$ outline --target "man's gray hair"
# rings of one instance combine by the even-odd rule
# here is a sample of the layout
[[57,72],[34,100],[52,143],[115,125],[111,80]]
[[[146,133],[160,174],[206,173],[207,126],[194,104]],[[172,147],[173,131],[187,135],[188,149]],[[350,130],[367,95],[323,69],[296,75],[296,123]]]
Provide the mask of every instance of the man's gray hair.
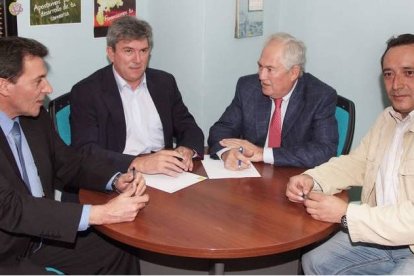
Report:
[[282,59],[282,63],[287,70],[290,70],[293,66],[298,65],[300,68],[300,75],[302,75],[305,69],[306,57],[306,47],[304,43],[291,35],[287,33],[279,32],[281,33],[276,33],[270,36],[266,41],[265,46],[272,42],[278,42],[284,45],[284,49]]
[[152,49],[153,45],[153,41],[152,30],[151,26],[146,21],[137,19],[136,17],[130,16],[123,16],[113,21],[111,25],[108,29],[107,38],[107,46],[108,46],[114,49],[117,43],[122,40],[138,40],[147,39],[150,48]]

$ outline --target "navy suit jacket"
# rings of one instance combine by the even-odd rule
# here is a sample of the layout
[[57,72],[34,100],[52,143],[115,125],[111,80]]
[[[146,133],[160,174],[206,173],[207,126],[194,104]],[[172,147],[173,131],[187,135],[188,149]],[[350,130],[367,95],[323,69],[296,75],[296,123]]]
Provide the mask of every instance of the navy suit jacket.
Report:
[[[112,65],[108,65],[73,86],[71,93],[71,123],[72,145],[89,153],[93,153],[114,162],[120,171],[126,170],[135,156],[123,154],[126,142],[126,124],[122,102],[113,72]],[[173,149],[173,138],[176,138],[177,147],[184,146],[193,149],[202,157],[204,152],[204,135],[192,116],[183,102],[174,77],[170,74],[163,71],[148,68],[146,71],[147,87],[160,117],[163,128],[165,148]]]
[[[290,98],[287,110],[283,122],[281,148],[273,148],[275,165],[280,166],[313,167],[325,162],[331,157],[336,155],[338,140],[338,132],[335,111],[337,95],[334,89],[308,73],[304,73],[298,80],[297,84]],[[210,153],[215,153],[223,148],[218,142],[225,138],[240,138],[245,139],[258,146],[265,147],[271,111],[271,99],[263,94],[258,74],[241,77],[238,81],[234,98],[221,117],[210,129],[208,143]]]
[[[101,161],[93,158],[80,155],[63,143],[54,129],[53,124],[48,113],[42,108],[39,116],[35,118],[27,117],[20,117],[20,122],[35,162],[40,180],[45,194],[45,198],[36,198],[31,195],[24,183],[10,147],[3,132],[0,128],[0,220],[0,273],[16,273],[20,267],[20,258],[28,253],[29,245],[33,238],[42,238],[70,243],[74,242],[78,232],[78,228],[83,206],[79,204],[58,202],[54,200],[54,189],[59,188],[63,185],[77,185],[81,184],[86,188],[104,190],[107,182],[116,171],[114,167],[108,167]],[[7,271],[8,266],[11,270]]]

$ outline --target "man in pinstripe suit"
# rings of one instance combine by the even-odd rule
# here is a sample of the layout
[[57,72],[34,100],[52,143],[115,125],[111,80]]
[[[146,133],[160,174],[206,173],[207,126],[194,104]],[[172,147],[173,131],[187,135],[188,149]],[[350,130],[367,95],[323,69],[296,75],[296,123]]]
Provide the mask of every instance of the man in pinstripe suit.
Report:
[[[330,157],[335,156],[338,142],[337,123],[335,117],[335,110],[337,94],[335,90],[312,75],[304,72],[305,58],[305,47],[303,43],[287,33],[278,33],[271,36],[266,43],[258,63],[258,74],[249,75],[241,77],[237,83],[235,97],[218,121],[210,129],[208,142],[210,154],[217,154],[224,162],[226,168],[234,170],[247,168],[251,162],[257,162],[262,161],[280,166],[313,167],[327,161]],[[272,99],[282,99],[281,108],[281,141],[280,146],[269,145],[270,122],[275,105]]]

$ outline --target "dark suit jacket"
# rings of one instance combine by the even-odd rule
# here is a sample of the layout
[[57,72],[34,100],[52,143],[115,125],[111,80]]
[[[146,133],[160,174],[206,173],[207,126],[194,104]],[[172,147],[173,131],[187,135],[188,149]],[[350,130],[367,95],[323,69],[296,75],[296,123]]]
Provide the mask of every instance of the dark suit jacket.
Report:
[[82,156],[64,144],[57,135],[47,112],[43,108],[37,118],[20,117],[20,123],[26,137],[34,159],[46,198],[34,198],[26,188],[11,150],[4,134],[0,129],[0,242],[0,268],[11,266],[17,268],[17,259],[26,254],[30,241],[34,238],[40,238],[72,243],[76,237],[82,210],[82,205],[71,203],[62,203],[54,200],[54,190],[57,184],[64,185],[71,183],[82,183],[86,188],[103,190],[107,182],[115,172],[115,168],[102,165],[95,159]]
[[[135,156],[122,154],[126,141],[126,124],[122,102],[112,69],[112,65],[108,65],[73,86],[71,93],[71,120],[72,146],[90,152],[98,154],[103,158],[108,158],[118,165],[118,170],[126,170]],[[148,89],[159,115],[163,127],[165,148],[173,149],[173,137],[176,138],[177,146],[185,146],[194,150],[202,157],[204,152],[204,136],[201,129],[197,125],[193,117],[189,112],[183,101],[174,78],[171,74],[158,70],[147,68],[146,73]]]
[[[313,167],[325,162],[331,157],[336,155],[338,140],[338,131],[335,117],[336,93],[334,89],[308,73],[304,73],[299,79],[289,101],[289,105],[284,118],[282,132],[282,143],[280,148],[273,148],[275,165],[280,166]],[[271,115],[271,99],[263,94],[258,74],[241,77],[238,81],[234,98],[221,117],[210,129],[208,143],[210,153],[215,153],[223,148],[219,143],[222,138],[243,138],[260,147],[265,147],[269,122]]]

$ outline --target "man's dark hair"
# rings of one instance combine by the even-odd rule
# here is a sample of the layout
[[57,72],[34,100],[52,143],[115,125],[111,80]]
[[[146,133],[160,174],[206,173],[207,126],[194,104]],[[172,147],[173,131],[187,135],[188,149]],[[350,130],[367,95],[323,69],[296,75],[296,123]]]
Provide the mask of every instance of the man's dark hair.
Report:
[[406,33],[408,34],[402,34],[396,37],[391,37],[387,42],[387,47],[384,53],[381,58],[381,65],[383,68],[383,63],[385,55],[388,51],[390,48],[399,46],[406,45],[414,44],[414,35],[412,34]]
[[110,27],[109,27],[106,39],[107,39],[107,46],[108,46],[115,50],[116,45],[119,41],[124,40],[138,40],[147,39],[150,48],[152,49],[153,45],[153,40],[152,29],[150,25],[145,21],[137,18],[133,16],[123,16],[113,21]]
[[4,37],[0,39],[0,78],[8,79],[12,82],[14,82],[22,75],[23,71],[23,59],[27,56],[34,56],[44,58],[48,53],[48,49],[44,45],[37,41],[32,39],[20,37]]

